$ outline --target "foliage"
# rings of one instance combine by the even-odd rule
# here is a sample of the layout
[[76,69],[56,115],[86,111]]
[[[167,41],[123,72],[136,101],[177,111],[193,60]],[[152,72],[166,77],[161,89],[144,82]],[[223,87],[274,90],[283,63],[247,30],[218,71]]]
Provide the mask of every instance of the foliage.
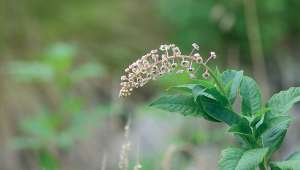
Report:
[[268,149],[267,148],[263,148],[251,149],[247,150],[238,148],[227,148],[229,149],[225,149],[222,153],[222,158],[219,163],[220,169],[223,170],[233,169],[238,170],[248,170],[255,169],[258,164],[263,161],[264,158],[268,151]]
[[292,154],[286,159],[287,160],[275,162],[271,162],[271,167],[275,170],[281,170],[279,169],[289,170],[298,169],[300,165],[300,152],[296,152]]
[[[176,42],[187,42],[196,41],[202,44],[206,44],[206,47],[215,47],[216,51],[226,54],[228,48],[237,47],[239,51],[239,55],[247,62],[250,56],[249,49],[249,44],[247,36],[247,25],[245,17],[245,8],[247,8],[242,1],[228,0],[210,1],[198,0],[200,1],[188,0],[183,1],[179,0],[163,0],[158,2],[161,16],[172,26],[171,39]],[[262,40],[263,48],[267,56],[272,56],[276,52],[285,50],[281,48],[276,48],[282,41],[286,37],[290,37],[297,42],[299,41],[299,32],[300,24],[298,17],[298,10],[300,5],[300,1],[294,0],[283,1],[277,0],[265,0],[263,1],[256,1],[257,13],[259,22],[259,26]],[[188,44],[180,44],[186,47],[188,47]]]
[[[170,88],[178,94],[164,95],[150,105],[171,112],[179,112],[186,116],[202,117],[209,121],[226,123],[229,127],[228,131],[241,139],[243,145],[239,148],[231,148],[225,149],[222,153],[222,157],[219,163],[219,168],[223,170],[252,170],[258,167],[261,169],[267,169],[270,167],[273,169],[294,169],[299,167],[299,152],[295,153],[284,161],[279,161],[275,162],[271,160],[273,153],[278,150],[284,138],[291,121],[290,116],[286,113],[296,102],[300,101],[300,87],[293,87],[285,91],[280,92],[272,96],[265,106],[262,103],[261,94],[255,81],[250,77],[243,75],[243,71],[227,70],[220,74],[218,70],[213,70],[209,69],[212,79],[203,80],[200,83],[180,85]],[[237,112],[233,107],[239,96],[242,99],[240,112]]]
[[62,96],[57,97],[56,100],[60,101],[56,107],[49,107],[45,106],[40,112],[36,113],[32,116],[23,120],[19,123],[19,127],[22,134],[14,139],[13,144],[13,148],[24,150],[35,150],[38,156],[37,161],[41,169],[50,170],[55,170],[60,169],[59,157],[55,154],[55,151],[60,150],[66,151],[67,150],[74,145],[75,140],[79,139],[88,134],[87,125],[96,125],[97,121],[100,117],[100,113],[105,109],[103,106],[93,107],[87,111],[84,100],[82,97],[73,94],[72,87],[81,82],[93,78],[98,77],[104,74],[105,70],[101,65],[94,63],[85,63],[74,69],[75,63],[76,51],[75,47],[67,44],[59,43],[51,47],[43,53],[40,61],[30,62],[13,62],[6,66],[13,79],[21,83],[51,83],[52,87]]

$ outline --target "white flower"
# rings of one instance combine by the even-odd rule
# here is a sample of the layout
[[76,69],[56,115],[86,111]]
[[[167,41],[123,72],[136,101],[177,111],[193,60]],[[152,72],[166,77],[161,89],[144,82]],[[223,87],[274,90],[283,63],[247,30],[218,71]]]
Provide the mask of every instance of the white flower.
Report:
[[[210,56],[204,63],[203,59],[199,53],[193,54],[194,49],[199,50],[199,46],[195,43],[192,43],[193,49],[190,55],[185,55],[181,54],[180,50],[177,46],[173,44],[167,45],[160,45],[160,51],[156,50],[158,49],[153,50],[142,57],[125,69],[125,75],[121,76],[121,88],[119,96],[129,96],[133,90],[133,89],[141,87],[148,83],[150,80],[155,80],[159,77],[172,71],[179,73],[188,72],[193,75],[195,71],[194,66],[199,65],[205,65],[211,59],[215,59],[217,55],[213,52],[211,52]],[[204,79],[210,76],[206,70],[203,74]]]
[[195,43],[192,44],[192,45],[194,49],[199,50],[199,45]]

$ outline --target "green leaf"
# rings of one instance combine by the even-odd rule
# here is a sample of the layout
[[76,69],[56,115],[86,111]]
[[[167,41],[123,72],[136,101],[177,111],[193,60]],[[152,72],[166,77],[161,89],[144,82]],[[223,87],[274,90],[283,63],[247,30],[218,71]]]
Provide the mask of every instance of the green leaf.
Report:
[[222,158],[219,162],[219,169],[222,170],[254,170],[263,160],[268,151],[268,148],[260,148],[247,150],[238,148],[229,148],[222,151]]
[[167,89],[168,91],[171,90],[169,91],[173,90],[181,92],[184,92],[191,93],[193,88],[197,86],[199,86],[203,88],[213,88],[214,86],[211,82],[204,80],[197,80],[197,82],[193,84],[188,84],[178,85],[171,87]]
[[282,91],[272,96],[270,100],[268,101],[267,106],[272,110],[270,111],[274,114],[284,114],[290,110],[295,103],[300,101],[300,87],[292,87],[285,91]]
[[249,119],[243,118],[242,117],[238,123],[231,126],[228,131],[236,134],[249,136],[253,133],[252,132],[250,125],[250,122],[247,120]]
[[300,160],[300,151],[297,151],[295,152],[289,156],[286,160]]
[[[204,107],[202,101],[201,103],[201,98],[204,97],[212,100],[215,102],[220,103],[224,105],[226,105],[227,99],[219,93],[217,89],[214,87],[215,88],[205,89],[201,88],[203,87],[195,86],[192,91],[193,97],[194,97],[194,101],[203,108]],[[218,119],[213,116],[205,111],[204,112],[203,117],[207,120],[216,122],[220,122],[222,121]]]
[[196,80],[195,84],[208,88],[210,88],[214,87],[214,84],[209,80],[204,80],[198,79],[200,80]]
[[168,89],[169,90],[174,90],[185,93],[186,94],[193,94],[195,100],[195,102],[197,98],[200,94],[202,97],[202,95],[210,98],[216,100],[213,96],[205,92],[206,88],[206,87],[203,86],[198,84],[186,84],[182,85],[174,86]]
[[245,147],[246,148],[252,148],[256,142],[256,139],[254,138],[252,130],[250,124],[251,124],[250,120],[245,117],[242,117],[238,123],[234,124],[230,127],[228,131],[232,133],[242,141],[240,141]]
[[289,121],[291,120],[289,116],[287,115],[274,115],[269,111],[262,115],[260,119],[255,125],[257,135],[262,135],[267,130],[272,128],[273,127],[274,127],[281,122]]
[[171,91],[181,92],[181,93],[183,92],[185,94],[192,94],[193,89],[198,86],[199,88],[203,88],[204,90],[205,86],[202,86],[198,84],[182,84],[184,85],[179,85],[171,87],[166,90]]
[[197,101],[197,98],[203,96],[207,97],[208,98],[212,99],[220,103],[225,106],[228,106],[229,103],[228,102],[225,96],[224,96],[218,91],[216,87],[210,88],[203,88],[199,86],[195,86],[192,91],[192,93],[194,97],[195,101]]
[[270,165],[272,169],[273,170],[296,170],[300,168],[300,152],[298,151],[296,152],[295,152],[288,157],[285,161],[281,161],[271,162]]
[[216,100],[212,95],[206,92],[206,88],[204,88],[200,86],[196,86],[192,89],[192,93],[194,97],[195,102],[199,96],[205,96],[211,99]]
[[230,110],[223,105],[216,101],[206,97],[199,97],[197,101],[200,101],[202,105],[205,112],[209,115],[217,120],[222,121],[229,125],[230,126],[239,122],[240,120],[240,119],[239,115]]
[[215,122],[221,122],[208,114],[204,111],[202,105],[194,101],[194,97],[191,95],[167,95],[161,97],[157,100],[150,104],[150,106],[151,106],[164,110],[171,112],[177,112],[181,113],[186,116],[189,115],[189,116],[193,116],[200,117],[201,116],[207,120]]
[[183,114],[184,115],[200,116],[203,115],[203,110],[200,105],[196,104],[194,101],[194,97],[191,95],[168,95],[160,97],[158,100],[157,100],[150,104],[150,106],[151,106],[164,110],[171,112],[178,112]]
[[240,94],[242,98],[242,113],[246,115],[250,115],[260,111],[261,107],[261,94],[259,89],[255,81],[251,78],[247,76],[244,76],[241,85],[240,90]]
[[219,169],[222,170],[236,170],[237,164],[238,166],[239,161],[243,155],[245,151],[244,149],[236,148],[228,148],[224,150],[223,150],[221,154],[221,160],[219,162]]
[[202,84],[186,84],[182,85],[174,86],[168,89],[169,91],[174,90],[178,92],[180,92],[184,94],[193,94],[195,101],[196,101],[199,96],[205,96],[209,98],[217,101],[225,105],[228,105],[228,102],[225,96],[222,95],[217,89],[217,88],[210,84],[204,85],[206,84],[200,83]]
[[238,92],[238,88],[239,88],[243,78],[243,71],[227,70],[222,73],[222,83],[224,87],[230,85],[227,93],[229,99],[231,103],[234,103],[236,97]]
[[261,138],[263,146],[266,147],[270,148],[270,154],[276,151],[282,143],[283,140],[285,136],[291,120],[289,116],[282,116],[270,117],[271,114],[268,113],[264,118],[264,122],[263,123],[257,131],[258,134],[261,134]]

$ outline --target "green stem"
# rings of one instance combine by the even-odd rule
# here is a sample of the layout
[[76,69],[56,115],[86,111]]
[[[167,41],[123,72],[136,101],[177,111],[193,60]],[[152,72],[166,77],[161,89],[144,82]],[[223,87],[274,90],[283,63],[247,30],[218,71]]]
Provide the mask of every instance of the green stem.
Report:
[[259,167],[260,170],[266,170],[266,169],[263,164],[260,164]]
[[226,95],[226,94],[225,90],[222,85],[220,81],[219,81],[217,77],[211,69],[210,67],[204,64],[202,65],[201,66],[208,70],[209,73],[215,82],[216,84],[219,88],[223,94],[225,97]]
[[55,155],[51,153],[48,149],[44,148],[38,151],[38,157],[40,169],[47,170],[59,170],[59,162],[55,156]]
[[263,161],[260,165],[259,163],[259,169],[262,170],[267,170],[268,169],[268,165],[266,161],[265,160],[264,158],[264,163]]
[[[207,69],[209,74],[210,74],[216,84],[219,88],[221,92],[224,96],[227,96],[224,88],[222,85],[222,84],[217,77],[212,69],[208,66],[204,64],[200,65],[205,68],[203,69]],[[233,107],[229,99],[226,97],[227,101],[229,105],[230,110],[233,111]]]

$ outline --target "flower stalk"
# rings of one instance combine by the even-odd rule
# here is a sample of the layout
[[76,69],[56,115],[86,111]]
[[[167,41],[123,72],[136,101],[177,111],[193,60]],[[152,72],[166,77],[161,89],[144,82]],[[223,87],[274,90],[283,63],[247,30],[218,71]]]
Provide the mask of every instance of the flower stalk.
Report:
[[121,89],[119,95],[121,97],[125,97],[131,95],[132,91],[136,88],[142,87],[150,81],[155,80],[160,77],[168,73],[172,72],[181,73],[188,72],[191,77],[195,77],[195,67],[199,66],[204,69],[202,76],[206,79],[211,75],[215,77],[212,72],[207,65],[210,60],[216,58],[215,52],[211,52],[209,57],[204,61],[204,59],[199,53],[194,51],[199,51],[199,45],[193,42],[192,47],[193,47],[189,55],[185,55],[181,53],[180,49],[174,44],[165,45],[161,45],[159,49],[151,50],[151,52],[146,54],[125,69],[125,74],[121,78]]

